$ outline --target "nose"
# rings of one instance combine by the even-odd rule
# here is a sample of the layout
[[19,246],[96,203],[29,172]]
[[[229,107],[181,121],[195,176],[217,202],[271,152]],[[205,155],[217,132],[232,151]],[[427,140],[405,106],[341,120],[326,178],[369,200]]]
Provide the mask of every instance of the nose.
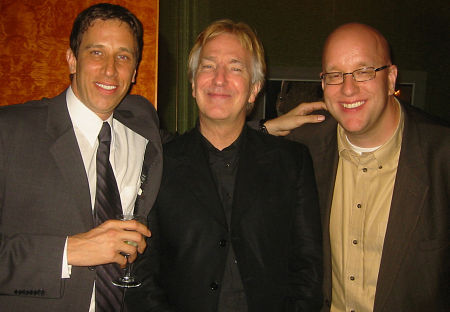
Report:
[[221,86],[225,84],[227,79],[226,78],[226,69],[222,66],[217,66],[216,70],[214,72],[214,76],[213,81],[215,85]]
[[351,74],[345,74],[343,78],[344,78],[344,80],[341,86],[342,93],[347,96],[351,96],[359,92],[359,87],[358,82],[356,82]]
[[114,56],[108,56],[105,60],[104,68],[105,74],[106,76],[111,77],[115,76],[117,72],[115,59]]

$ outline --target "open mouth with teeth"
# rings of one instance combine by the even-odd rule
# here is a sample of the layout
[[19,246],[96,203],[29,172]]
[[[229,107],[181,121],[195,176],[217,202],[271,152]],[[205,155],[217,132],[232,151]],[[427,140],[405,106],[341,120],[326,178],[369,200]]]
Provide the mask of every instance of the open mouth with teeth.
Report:
[[113,90],[117,88],[117,86],[115,85],[107,85],[99,83],[96,83],[97,86],[103,89],[111,91],[109,90]]
[[365,101],[356,101],[358,102],[348,103],[342,103],[342,106],[347,109],[351,109],[359,107],[365,103]]

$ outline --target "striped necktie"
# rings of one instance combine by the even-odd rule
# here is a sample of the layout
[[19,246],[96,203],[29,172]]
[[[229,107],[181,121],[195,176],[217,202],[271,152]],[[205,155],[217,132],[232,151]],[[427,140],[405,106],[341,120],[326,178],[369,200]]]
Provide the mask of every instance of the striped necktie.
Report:
[[[110,219],[116,219],[117,215],[122,213],[122,210],[119,192],[115,178],[109,159],[110,154],[111,130],[108,122],[104,122],[98,137],[99,143],[96,159],[97,177],[96,193],[94,209],[94,220],[96,226]],[[96,308],[96,312],[101,312],[120,311],[123,298],[123,289],[112,284],[112,280],[116,279],[120,274],[120,269],[118,264],[110,264],[100,265],[96,267],[95,302]]]

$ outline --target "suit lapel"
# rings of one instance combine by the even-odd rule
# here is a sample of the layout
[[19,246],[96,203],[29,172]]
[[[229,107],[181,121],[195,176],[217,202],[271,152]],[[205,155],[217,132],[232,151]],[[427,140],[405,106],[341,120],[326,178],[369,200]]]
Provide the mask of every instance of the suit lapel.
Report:
[[405,125],[403,134],[402,145],[394,188],[389,217],[384,243],[375,299],[374,311],[381,311],[390,292],[395,283],[396,275],[402,263],[402,259],[405,255],[409,240],[416,226],[428,192],[429,186],[429,178],[426,170],[426,166],[420,148],[420,143],[418,139],[418,131],[414,123],[409,120],[407,114],[405,114]]
[[213,178],[211,170],[201,140],[203,139],[197,129],[193,129],[190,133],[186,134],[187,137],[181,150],[177,158],[177,164],[173,170],[181,170],[179,176],[185,179],[182,183],[186,186],[187,192],[192,195],[186,195],[188,196],[194,196],[199,203],[217,222],[227,228],[227,223],[225,213],[217,190],[217,186]]
[[141,189],[145,195],[138,199],[143,201],[137,203],[135,212],[144,215],[148,215],[156,199],[156,196],[159,190],[162,171],[162,161],[159,157],[155,157],[155,155],[161,155],[160,148],[156,147],[154,141],[149,141],[146,148],[142,170],[141,175]]
[[330,233],[329,230],[331,206],[333,198],[334,188],[338,163],[337,137],[336,126],[334,125],[320,144],[315,145],[311,144],[309,147],[314,161],[314,167],[319,198],[322,222],[324,254],[323,256],[324,266],[324,291],[325,298],[331,298],[331,269],[332,265],[331,256]]
[[57,97],[50,100],[48,107],[48,112],[47,131],[53,140],[49,150],[55,161],[55,162],[64,178],[67,188],[71,190],[76,204],[76,208],[80,213],[81,218],[86,231],[93,227],[92,211],[89,188],[88,182],[82,158],[67,108],[65,97],[66,92],[64,92]]
[[242,215],[258,203],[256,199],[261,198],[260,194],[262,185],[258,182],[264,180],[261,176],[261,171],[271,167],[271,163],[273,163],[273,155],[276,151],[269,148],[253,133],[251,129],[243,129],[247,132],[243,138],[244,139],[239,156],[239,165],[236,177],[231,222],[232,226],[236,226],[243,220]]

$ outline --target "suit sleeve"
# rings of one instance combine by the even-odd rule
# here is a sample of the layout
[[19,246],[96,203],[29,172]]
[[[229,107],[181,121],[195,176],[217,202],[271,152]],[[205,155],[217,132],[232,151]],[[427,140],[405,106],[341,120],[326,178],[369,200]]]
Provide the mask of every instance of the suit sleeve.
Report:
[[299,168],[300,168],[296,186],[297,190],[297,199],[295,215],[295,225],[292,231],[293,248],[290,254],[289,264],[290,288],[291,292],[286,303],[286,311],[309,311],[307,312],[319,311],[322,304],[322,281],[323,273],[321,228],[320,213],[312,163],[309,153],[305,147],[301,146]]
[[[64,282],[61,278],[61,271],[65,239],[65,236],[39,235],[29,234],[33,229],[12,233],[6,228],[17,227],[21,225],[13,225],[9,224],[12,216],[17,220],[27,220],[31,217],[25,214],[17,216],[17,207],[12,206],[5,195],[7,188],[12,188],[7,184],[6,177],[6,172],[8,168],[8,153],[5,152],[11,147],[5,145],[5,137],[10,131],[0,130],[3,132],[0,136],[0,295],[6,295],[49,298],[58,298],[62,296],[63,287],[62,286]],[[17,196],[26,196],[20,193],[27,189],[26,180],[21,187],[24,189],[16,188]],[[45,223],[45,220],[35,220],[36,224]],[[4,123],[1,118],[0,123]]]

